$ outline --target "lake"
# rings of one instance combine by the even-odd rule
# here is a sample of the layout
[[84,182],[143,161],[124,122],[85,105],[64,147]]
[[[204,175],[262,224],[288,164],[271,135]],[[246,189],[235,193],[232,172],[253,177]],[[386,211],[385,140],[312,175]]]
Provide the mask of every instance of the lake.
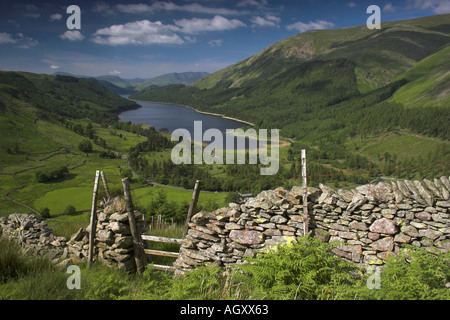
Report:
[[[244,127],[249,125],[246,123],[226,118],[219,116],[201,113],[187,107],[169,104],[164,104],[142,101],[134,101],[143,107],[141,108],[120,113],[121,121],[130,121],[135,124],[145,124],[153,127],[158,131],[165,128],[171,133],[177,129],[187,129],[193,137],[194,121],[202,121],[203,132],[211,128],[219,129],[222,133],[229,129],[235,129]],[[122,96],[127,98],[127,95]]]
[[[202,113],[190,108],[178,105],[157,103],[144,101],[140,101],[132,100],[141,105],[141,108],[124,112],[120,114],[120,121],[126,122],[130,121],[134,124],[145,124],[153,127],[158,131],[162,129],[167,129],[170,134],[177,129],[185,129],[189,131],[191,135],[191,139],[195,141],[194,130],[194,121],[202,121],[202,132],[212,128],[220,130],[223,134],[223,146],[226,146],[226,136],[225,131],[228,129],[236,129],[249,126],[249,124],[220,116]],[[245,137],[245,149],[250,150],[255,148],[250,145],[249,139]],[[122,95],[126,99],[130,95]],[[240,149],[236,144],[235,150]]]

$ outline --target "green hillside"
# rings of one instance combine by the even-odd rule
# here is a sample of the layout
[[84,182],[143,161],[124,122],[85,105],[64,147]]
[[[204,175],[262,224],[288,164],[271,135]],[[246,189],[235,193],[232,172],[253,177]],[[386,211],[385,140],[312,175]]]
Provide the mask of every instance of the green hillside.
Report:
[[[0,160],[0,217],[15,212],[28,213],[48,206],[52,215],[62,213],[68,205],[73,205],[78,211],[90,209],[92,197],[92,185],[96,170],[102,170],[106,173],[111,189],[121,191],[121,178],[127,175],[127,160],[119,156],[129,153],[130,148],[150,140],[161,144],[161,136],[150,129],[146,130],[126,123],[119,123],[117,115],[124,110],[138,107],[135,103],[112,94],[101,85],[85,80],[61,75],[53,76],[20,72],[0,72]],[[92,147],[92,151],[82,151],[79,146],[88,140]]]
[[182,73],[172,73],[166,74],[145,80],[146,81],[138,85],[134,88],[138,91],[143,90],[147,87],[156,85],[157,86],[165,86],[173,84],[181,84],[188,85],[193,83],[197,81],[210,73],[204,72],[184,72]]
[[133,95],[133,99],[165,102],[190,106],[203,111],[222,114],[255,123],[256,128],[280,129],[281,136],[289,138],[292,143],[283,167],[290,172],[278,175],[279,179],[297,176],[301,148],[305,148],[312,159],[310,176],[316,181],[368,181],[381,174],[407,178],[433,176],[439,173],[450,174],[450,114],[448,94],[450,28],[448,23],[450,14],[400,21],[384,22],[381,30],[370,30],[365,26],[333,30],[317,30],[303,33],[283,40],[242,61],[203,78],[190,86],[172,85],[160,88],[153,87]]
[[450,106],[450,45],[442,50],[422,60],[409,70],[402,76],[410,82],[397,91],[389,101],[392,102],[400,103],[409,108],[420,107],[430,107],[435,106],[442,107],[446,107]]
[[367,92],[387,84],[402,73],[406,71],[419,61],[436,52],[449,43],[449,31],[448,22],[450,18],[450,14],[440,15],[409,20],[389,22],[383,22],[381,30],[369,30],[365,25],[355,27],[331,30],[316,30],[299,34],[278,42],[251,57],[203,78],[193,85],[202,88],[212,88],[226,84],[231,87],[242,87],[256,81],[265,81],[290,68],[312,59],[322,59],[344,58],[355,62],[355,73],[357,78],[358,88],[361,92]]

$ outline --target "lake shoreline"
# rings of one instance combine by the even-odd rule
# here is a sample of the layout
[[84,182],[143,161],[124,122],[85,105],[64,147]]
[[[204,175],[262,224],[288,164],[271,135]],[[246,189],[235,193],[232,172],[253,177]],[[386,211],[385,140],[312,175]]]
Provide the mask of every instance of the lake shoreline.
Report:
[[190,106],[178,104],[164,102],[154,101],[134,100],[127,98],[128,99],[137,103],[140,102],[154,103],[161,104],[179,106],[183,107],[188,108],[202,114],[209,115],[217,116],[222,118],[239,122],[255,127],[255,124],[247,121],[227,116],[222,114],[207,112],[202,111],[197,109]]

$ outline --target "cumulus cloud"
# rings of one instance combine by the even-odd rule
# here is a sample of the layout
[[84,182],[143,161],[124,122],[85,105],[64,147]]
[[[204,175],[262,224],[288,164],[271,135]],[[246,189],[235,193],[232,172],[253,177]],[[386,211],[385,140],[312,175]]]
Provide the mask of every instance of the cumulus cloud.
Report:
[[430,10],[435,13],[438,14],[450,13],[450,0],[407,0],[414,8],[422,10]]
[[315,21],[311,21],[307,23],[301,22],[300,21],[286,26],[287,30],[296,30],[300,32],[305,32],[310,30],[323,29],[327,29],[331,28],[335,26],[336,25],[332,22],[321,20],[317,20]]
[[121,72],[115,69],[114,70],[109,72],[110,74],[117,75],[121,74]]
[[219,31],[230,30],[246,26],[246,24],[239,20],[235,19],[228,19],[221,16],[216,16],[211,19],[195,18],[191,19],[187,19],[175,20],[176,25],[181,28],[180,32],[191,34],[208,31]]
[[223,42],[223,39],[213,39],[215,40],[211,40],[207,43],[212,47],[217,47],[222,46]]
[[282,20],[278,17],[270,15],[269,15],[264,18],[263,18],[259,16],[255,16],[251,18],[252,26],[253,27],[277,27],[278,29],[280,21]]
[[94,34],[92,41],[99,44],[116,45],[122,45],[131,44],[140,45],[163,44],[183,44],[184,40],[175,32],[180,30],[178,27],[171,25],[163,25],[160,21],[154,22],[147,20],[142,20],[119,25],[115,25],[97,30]]
[[390,13],[394,13],[396,12],[396,8],[391,4],[393,3],[387,3],[383,8],[383,12]]
[[64,34],[60,35],[60,38],[65,40],[74,41],[81,41],[85,38],[83,34],[80,31],[76,30],[67,30]]
[[100,15],[108,16],[115,15],[115,12],[113,8],[108,4],[104,2],[96,2],[92,10],[94,12],[102,14]]
[[40,43],[38,41],[30,37],[26,36],[21,33],[18,33],[14,36],[11,34],[4,32],[0,32],[0,45],[6,44],[10,44],[13,45],[18,48],[24,49],[28,49],[32,47],[36,46]]
[[3,44],[15,44],[16,42],[16,41],[11,34],[4,32],[0,32],[0,45]]
[[55,70],[59,68],[59,66],[55,65],[52,64],[50,67],[52,70]]
[[180,5],[172,2],[160,1],[156,1],[151,4],[146,4],[142,3],[138,4],[119,4],[115,7],[119,12],[131,14],[151,14],[157,11],[180,11],[184,12],[208,14],[225,15],[234,15],[247,14],[250,12],[236,10],[227,8],[220,8],[208,7],[201,4],[195,3],[186,4]]
[[62,19],[62,15],[58,13],[56,13],[51,15],[50,16],[50,21],[58,21]]

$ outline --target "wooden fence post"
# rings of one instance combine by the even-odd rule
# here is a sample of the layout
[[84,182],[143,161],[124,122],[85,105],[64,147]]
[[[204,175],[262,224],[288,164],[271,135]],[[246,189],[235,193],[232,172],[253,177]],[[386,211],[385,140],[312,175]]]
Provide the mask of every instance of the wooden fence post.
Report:
[[92,203],[91,211],[90,224],[89,243],[88,260],[87,268],[89,269],[93,260],[93,252],[94,250],[96,229],[97,217],[96,211],[97,207],[97,198],[99,179],[99,175],[100,173],[97,169],[94,184],[93,198]]
[[186,236],[188,231],[189,226],[188,225],[190,221],[192,215],[196,208],[197,203],[199,196],[201,184],[202,183],[201,180],[197,180],[195,185],[194,190],[189,209],[188,214],[186,219],[185,228],[183,234],[183,240]]
[[122,181],[123,186],[126,205],[131,232],[133,238],[134,252],[136,265],[138,274],[142,274],[145,269],[145,256],[141,236],[138,230],[134,214],[134,210],[131,195],[129,183],[128,178],[124,178]]
[[110,195],[109,190],[106,179],[105,175],[103,171],[100,172],[101,176],[105,191],[107,199],[108,200],[110,199]]
[[308,209],[307,196],[308,198],[307,192],[308,192],[307,187],[307,183],[306,162],[306,151],[303,149],[301,152],[302,175],[302,181],[303,199],[304,227],[304,235],[308,235],[309,233],[309,228],[308,223],[309,225]]

